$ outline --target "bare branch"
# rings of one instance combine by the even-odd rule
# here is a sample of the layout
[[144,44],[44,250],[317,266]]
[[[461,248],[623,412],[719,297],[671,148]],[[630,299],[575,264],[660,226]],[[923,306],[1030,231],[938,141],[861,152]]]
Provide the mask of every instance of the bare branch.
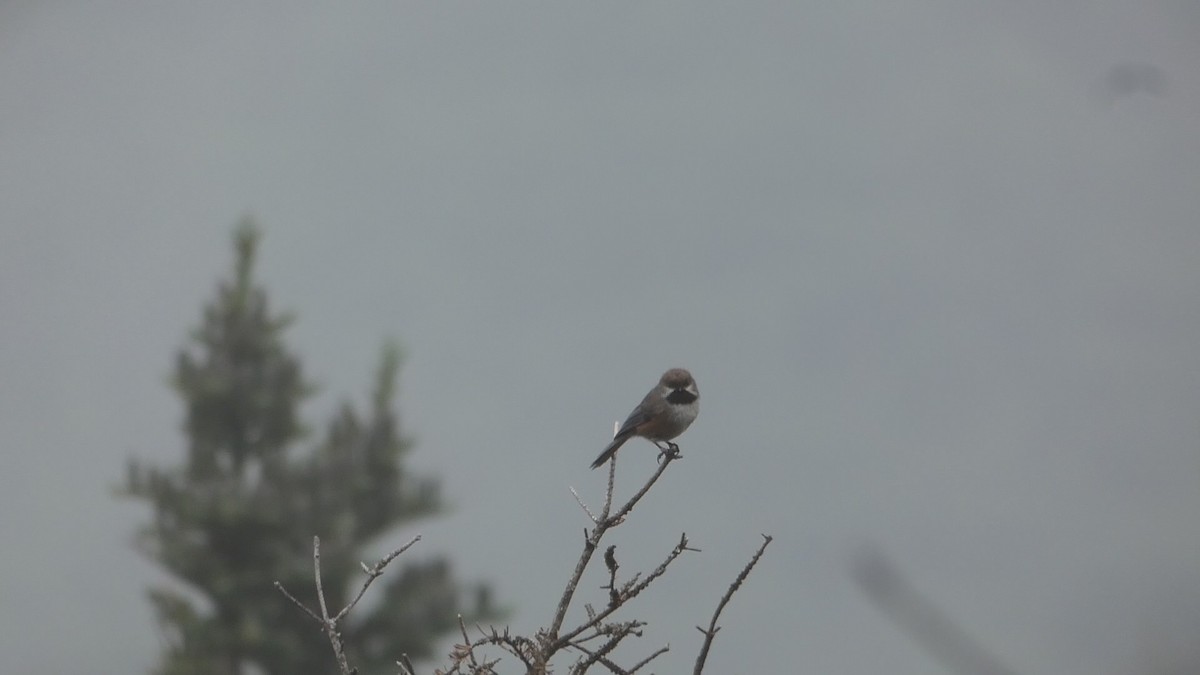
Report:
[[353,675],[344,651],[340,634],[337,629],[337,622],[330,617],[323,589],[320,561],[320,540],[318,536],[313,536],[313,545],[314,574],[318,600],[321,612],[323,630],[329,640],[342,675]]
[[571,486],[570,490],[579,505],[593,522],[594,523],[598,522],[598,518],[592,513],[575,489]]
[[277,579],[273,585],[286,597],[290,600],[298,607],[320,624],[324,623],[321,617],[319,616],[291,594],[284,587]]
[[418,534],[405,544],[394,550],[368,569],[365,564],[360,563],[364,571],[368,575],[355,598],[349,603],[333,618],[333,622],[338,622],[356,606],[374,580],[383,574],[385,568],[397,557],[421,540],[422,535]]
[[615,493],[615,474],[617,462],[615,454],[609,464],[609,470],[607,478],[607,483],[606,496],[601,518],[605,519],[608,517]]
[[473,670],[478,670],[478,664],[474,654],[474,650],[471,648],[472,642],[469,637],[461,614],[458,614],[458,621],[461,634],[465,643],[462,643],[467,646],[467,657]]
[[631,675],[649,663],[654,659],[670,650],[669,644],[660,648],[632,667],[627,671]]
[[621,675],[628,675],[628,671],[622,668],[609,659],[608,656],[624,638],[632,635],[640,637],[642,633],[640,629],[645,626],[645,622],[632,620],[608,626],[604,629],[609,637],[598,649],[592,650],[583,646],[581,642],[589,640],[599,636],[598,634],[584,640],[573,643],[572,647],[583,653],[585,657],[576,663],[571,669],[572,673],[584,673],[593,665],[598,663],[614,673]]
[[721,613],[734,594],[741,586],[761,557],[773,538],[768,535],[763,535],[763,542],[748,563],[741,571],[721,599],[711,619],[707,630],[697,627],[705,636],[702,646],[695,663],[693,674],[698,675],[702,673],[711,645],[719,629],[717,622]]
[[[596,513],[589,509],[574,487],[570,490],[593,525],[583,530],[583,548],[560,598],[549,626],[538,631],[532,638],[477,626],[480,636],[472,641],[461,614],[457,620],[462,642],[452,647],[448,669],[434,671],[446,675],[495,675],[496,652],[511,654],[523,664],[527,675],[544,675],[550,672],[556,655],[563,650],[573,650],[580,656],[567,671],[575,675],[583,675],[595,666],[617,675],[632,675],[669,650],[669,645],[658,648],[630,668],[618,664],[610,657],[627,637],[641,637],[646,623],[638,619],[615,621],[611,617],[666,573],[667,569],[686,551],[695,551],[684,533],[659,565],[648,573],[636,572],[624,580],[618,580],[619,565],[615,546],[606,546],[603,557],[607,577],[607,605],[598,611],[590,604],[585,604],[586,616],[577,626],[564,628],[565,618],[576,595],[582,577],[608,531],[624,523],[627,517],[665,473],[667,466],[680,457],[676,446],[660,447],[663,451],[657,468],[631,496],[618,506],[615,497],[615,457],[609,464],[609,474],[602,508]],[[353,675],[345,656],[338,625],[359,602],[375,579],[382,575],[388,564],[420,540],[419,535],[370,567],[360,563],[366,578],[353,599],[331,618],[324,593],[320,564],[320,540],[314,536],[313,563],[320,613],[307,607],[276,582],[276,587],[290,600],[321,625],[333,648],[342,675]],[[705,635],[695,667],[695,674],[700,675],[718,629],[717,622],[725,607],[758,562],[773,538],[763,534],[763,542],[720,599],[707,630],[697,627]],[[415,671],[405,655],[396,662],[402,675],[414,675]]]
[[315,583],[317,591],[321,615],[324,623],[328,624],[330,619],[323,590],[320,562],[320,540],[318,536],[313,536],[313,554]]
[[[419,534],[402,547],[398,548],[371,567],[362,566],[368,577],[356,597],[334,617],[330,616],[324,591],[321,572],[320,541],[318,536],[313,536],[313,555],[314,577],[320,611],[319,615],[301,602],[285,589],[279,581],[274,582],[275,587],[287,598],[321,625],[324,632],[329,640],[342,675],[353,675],[358,671],[350,666],[344,651],[338,624],[359,601],[373,581],[383,573],[385,567],[397,557],[421,539]],[[402,662],[396,662],[412,674],[412,668],[405,655]]]
[[573,639],[585,631],[599,624],[627,602],[637,596],[655,580],[664,574],[668,566],[684,552],[698,550],[688,547],[688,541],[685,534],[681,534],[680,540],[662,563],[643,580],[627,589],[622,589],[621,598],[616,604],[611,604],[605,609],[584,623],[560,637],[551,645],[550,654],[570,644]]
[[600,663],[614,673],[621,673],[621,670],[611,661],[606,657],[616,646],[625,635],[621,635],[612,638],[608,641],[599,649],[593,652],[578,646],[578,649],[584,653],[585,657],[574,665],[571,669],[570,673],[585,673],[593,664]]
[[[507,627],[501,635],[493,626],[488,634],[479,628],[483,637],[469,644],[466,649],[473,651],[477,647],[489,644],[499,646],[516,657],[524,664],[527,673],[546,673],[545,662],[540,657],[537,645],[531,640],[522,636],[511,636]],[[480,667],[480,673],[491,673],[491,667],[499,661],[484,662]],[[535,661],[542,664],[541,668],[535,667]],[[457,662],[454,668],[458,668]],[[456,669],[449,672],[457,672]]]
[[[629,514],[635,506],[658,480],[672,462],[679,458],[678,453],[668,453],[664,455],[655,472],[637,493],[636,493],[610,518],[605,519],[612,521],[610,525],[615,526]],[[610,495],[612,491],[610,486]],[[607,517],[607,508],[605,514]]]
[[617,526],[657,481],[677,455],[667,454],[656,470],[638,492],[614,514],[610,516],[614,493],[616,456],[609,462],[608,486],[605,503],[599,518],[595,522],[595,528],[585,540],[584,548],[562,595],[547,634],[551,641],[560,648],[563,643],[557,637],[581,578],[602,537],[612,527]]

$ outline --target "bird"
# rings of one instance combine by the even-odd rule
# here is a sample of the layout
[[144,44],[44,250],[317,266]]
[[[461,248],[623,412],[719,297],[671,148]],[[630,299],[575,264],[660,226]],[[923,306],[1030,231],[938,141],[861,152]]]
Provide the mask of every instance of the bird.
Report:
[[671,440],[682,434],[694,421],[698,414],[698,388],[692,375],[684,368],[672,368],[664,373],[657,384],[632,411],[616,433],[613,439],[591,465],[594,470],[610,459],[622,445],[632,437],[639,436],[650,440],[664,453],[678,453],[678,446]]

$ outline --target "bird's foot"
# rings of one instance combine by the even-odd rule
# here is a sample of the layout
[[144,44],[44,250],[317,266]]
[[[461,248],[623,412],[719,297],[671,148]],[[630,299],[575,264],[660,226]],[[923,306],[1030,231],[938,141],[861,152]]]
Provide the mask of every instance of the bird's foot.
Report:
[[660,442],[655,441],[655,444],[660,450],[657,460],[660,464],[664,458],[668,458],[672,460],[681,458],[681,453],[678,445],[672,442],[666,442],[665,446]]

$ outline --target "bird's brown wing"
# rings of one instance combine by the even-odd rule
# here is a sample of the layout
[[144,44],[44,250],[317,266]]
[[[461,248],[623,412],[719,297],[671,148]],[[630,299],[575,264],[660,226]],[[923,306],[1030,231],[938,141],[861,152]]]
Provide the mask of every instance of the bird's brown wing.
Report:
[[643,406],[639,406],[629,415],[620,427],[614,437],[614,439],[623,437],[627,438],[636,433],[638,427],[650,420],[651,416],[644,408]]
[[650,415],[645,409],[645,405],[638,405],[621,426],[610,443],[591,465],[593,469],[603,464],[630,438],[635,435],[638,427],[650,420]]

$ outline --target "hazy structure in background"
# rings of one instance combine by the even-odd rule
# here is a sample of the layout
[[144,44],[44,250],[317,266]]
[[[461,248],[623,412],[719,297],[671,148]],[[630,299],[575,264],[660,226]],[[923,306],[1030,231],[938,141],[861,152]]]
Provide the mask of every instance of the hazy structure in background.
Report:
[[[251,665],[263,673],[297,675],[331,672],[333,665],[329,650],[312,626],[272,586],[276,579],[297,589],[311,582],[311,539],[317,534],[329,544],[322,562],[327,596],[340,607],[362,575],[363,547],[393,528],[442,509],[437,482],[408,475],[400,462],[410,447],[392,407],[401,355],[393,345],[385,348],[367,411],[344,403],[313,450],[298,454],[293,448],[307,436],[297,408],[313,389],[281,337],[292,317],[271,312],[265,291],[251,278],[259,232],[249,220],[236,229],[234,277],[219,284],[216,298],[204,308],[201,325],[178,356],[172,381],[185,405],[188,444],[184,461],[176,467],[152,467],[132,459],[123,493],[150,503],[155,514],[137,538],[138,548],[189,587],[159,586],[149,592],[167,642],[157,673],[246,673]],[[458,613],[477,619],[492,615],[487,586],[465,587],[455,580],[447,560],[435,559],[406,564],[383,580],[383,598],[344,629],[346,648],[364,672],[394,672],[395,658],[403,652],[417,659],[430,655],[435,637],[457,626]]]
[[1110,67],[1104,77],[1104,84],[1111,97],[1116,98],[1136,95],[1140,93],[1156,97],[1161,97],[1166,95],[1168,91],[1167,78],[1162,69],[1150,63],[1134,62],[1121,62]]
[[873,603],[950,672],[966,675],[1020,675],[1016,671],[974,639],[941,609],[919,593],[897,569],[891,561],[879,551],[869,550],[857,555],[851,567],[852,578]]

